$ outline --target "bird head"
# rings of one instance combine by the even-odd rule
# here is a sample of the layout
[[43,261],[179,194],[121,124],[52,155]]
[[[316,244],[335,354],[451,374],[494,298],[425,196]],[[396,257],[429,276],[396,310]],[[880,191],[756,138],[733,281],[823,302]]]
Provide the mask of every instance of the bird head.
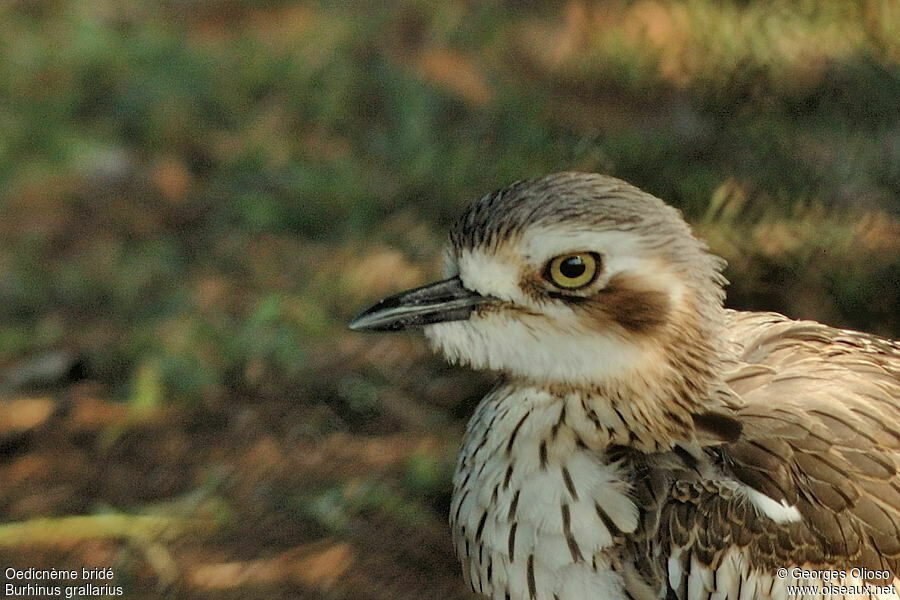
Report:
[[631,378],[645,379],[685,370],[685,362],[707,372],[716,354],[715,340],[723,319],[723,260],[708,253],[675,208],[625,182],[602,175],[565,172],[517,183],[479,199],[454,223],[445,255],[445,280],[386,298],[360,315],[349,326],[356,330],[393,330],[423,328],[426,336],[449,360],[548,385],[584,386]]

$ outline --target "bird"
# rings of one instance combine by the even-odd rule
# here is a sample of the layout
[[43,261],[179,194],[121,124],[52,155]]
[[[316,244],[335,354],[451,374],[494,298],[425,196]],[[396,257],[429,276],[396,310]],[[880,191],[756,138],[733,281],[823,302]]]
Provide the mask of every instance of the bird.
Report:
[[453,363],[496,373],[497,383],[475,409],[465,432],[455,471],[449,514],[453,543],[466,582],[476,594],[497,600],[695,600],[897,598],[900,587],[900,343],[883,337],[771,313],[725,309],[725,262],[699,240],[676,208],[624,181],[601,174],[564,172],[517,182],[478,199],[450,227],[443,280],[391,296],[362,312],[349,326],[356,331],[422,330],[431,345]]

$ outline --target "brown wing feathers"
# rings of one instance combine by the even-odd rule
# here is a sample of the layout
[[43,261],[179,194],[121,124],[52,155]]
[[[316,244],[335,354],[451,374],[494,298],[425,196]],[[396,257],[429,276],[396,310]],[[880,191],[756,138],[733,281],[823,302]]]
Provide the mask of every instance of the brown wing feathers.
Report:
[[[796,564],[840,568],[865,567],[900,572],[900,347],[896,343],[864,334],[842,331],[814,323],[792,322],[776,314],[732,313],[732,336],[744,343],[741,359],[727,379],[744,404],[736,412],[743,429],[740,439],[708,451],[725,477],[722,481],[683,480],[674,482],[669,503],[663,510],[661,528],[668,528],[669,547],[690,547],[696,559],[713,567],[726,549],[734,545],[747,548],[755,567],[768,569]],[[744,495],[735,492],[727,476],[789,506],[796,506],[802,518],[800,522],[779,524],[760,516]]]

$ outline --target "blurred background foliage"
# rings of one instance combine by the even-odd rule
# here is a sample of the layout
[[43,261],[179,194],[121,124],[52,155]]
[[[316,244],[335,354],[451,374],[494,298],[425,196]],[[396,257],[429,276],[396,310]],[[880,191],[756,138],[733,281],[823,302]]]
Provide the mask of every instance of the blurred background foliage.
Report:
[[447,224],[473,199],[513,180],[567,168],[618,175],[680,207],[713,249],[729,260],[729,306],[774,311],[898,337],[900,320],[900,0],[608,0],[301,2],[285,0],[10,0],[0,5],[0,478],[0,514],[8,523],[73,514],[211,515],[213,525],[163,544],[155,535],[75,534],[67,542],[6,545],[0,529],[0,558],[21,566],[114,566],[133,597],[463,598],[443,521],[455,447],[464,420],[489,380],[446,367],[414,336],[363,337],[345,332],[345,322],[373,299],[435,277]]

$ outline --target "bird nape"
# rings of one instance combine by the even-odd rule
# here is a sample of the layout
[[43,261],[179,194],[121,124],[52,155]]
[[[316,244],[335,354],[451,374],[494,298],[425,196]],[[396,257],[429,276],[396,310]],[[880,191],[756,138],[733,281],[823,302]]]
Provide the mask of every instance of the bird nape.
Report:
[[900,553],[900,343],[772,313],[739,312],[723,308],[724,261],[708,252],[674,208],[625,182],[597,174],[561,173],[514,184],[477,200],[451,227],[445,280],[382,300],[349,325],[358,331],[422,328],[430,343],[453,362],[501,373],[501,382],[481,401],[468,426],[456,469],[450,517],[455,547],[467,582],[482,596],[512,600],[899,598]]

